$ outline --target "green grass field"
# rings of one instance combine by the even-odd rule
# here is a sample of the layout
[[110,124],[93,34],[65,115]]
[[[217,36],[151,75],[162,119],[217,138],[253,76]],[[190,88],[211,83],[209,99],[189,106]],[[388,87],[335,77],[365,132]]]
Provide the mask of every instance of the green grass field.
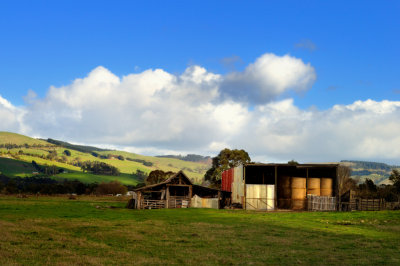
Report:
[[231,264],[252,265],[278,264],[289,265],[297,264],[318,265],[380,264],[391,265],[400,265],[400,211],[335,213],[303,212],[275,212],[269,213],[234,210],[183,209],[141,210],[130,210],[123,208],[127,199],[86,197],[70,200],[65,197],[45,197],[21,199],[11,196],[0,196],[0,265],[124,265],[128,264],[147,265],[173,264],[178,265],[227,265]]
[[18,176],[22,177],[31,176],[33,172],[37,170],[31,165],[33,164],[26,162],[18,160],[16,160],[8,158],[1,158],[0,156],[0,173],[2,173],[8,176]]
[[38,144],[48,146],[53,145],[45,141],[32,138],[22,135],[16,133],[0,131],[0,144],[6,144],[10,143],[20,145],[28,144],[31,145]]
[[[108,182],[116,180],[126,185],[136,185],[138,182],[133,175],[123,173],[118,176],[100,175],[84,172],[80,171],[80,168],[58,162],[54,162],[54,164],[67,170],[66,172],[53,176],[54,179],[61,180],[67,179],[68,180],[79,180],[84,183],[104,182]],[[18,160],[7,158],[0,158],[0,173],[10,177],[21,177],[36,176],[31,173],[38,171],[28,162],[27,156],[20,156],[26,160]],[[49,162],[40,158],[33,158],[36,162],[43,165]]]
[[[204,175],[210,166],[206,164],[194,162],[185,161],[172,158],[163,158],[140,155],[123,151],[109,151],[97,152],[98,154],[105,155],[111,154],[116,156],[121,155],[127,158],[143,160],[152,163],[151,167],[142,163],[129,160],[119,160],[115,158],[109,159],[101,159],[92,155],[91,153],[86,153],[70,149],[71,156],[65,156],[66,160],[70,163],[75,160],[84,161],[101,161],[116,167],[121,171],[121,176],[102,176],[83,173],[79,167],[72,166],[71,164],[63,163],[52,160],[37,157],[42,155],[46,157],[50,151],[56,151],[59,158],[67,148],[55,146],[45,141],[35,139],[18,134],[7,132],[0,132],[0,144],[13,144],[22,145],[27,144],[31,145],[40,143],[43,147],[31,147],[27,148],[23,147],[11,149],[0,148],[0,154],[2,154],[0,158],[0,172],[12,177],[18,176],[23,177],[30,176],[35,170],[25,167],[34,160],[41,165],[54,165],[68,170],[68,173],[55,176],[56,179],[64,178],[69,179],[77,179],[83,182],[100,182],[104,181],[117,180],[126,185],[136,185],[138,181],[132,179],[132,174],[139,170],[149,174],[151,171],[159,169],[165,171],[177,172],[183,170],[195,183],[201,183]],[[10,161],[14,158],[10,155],[17,156],[19,160]],[[20,150],[24,153],[22,155],[18,154]],[[26,155],[32,154],[36,156]]]

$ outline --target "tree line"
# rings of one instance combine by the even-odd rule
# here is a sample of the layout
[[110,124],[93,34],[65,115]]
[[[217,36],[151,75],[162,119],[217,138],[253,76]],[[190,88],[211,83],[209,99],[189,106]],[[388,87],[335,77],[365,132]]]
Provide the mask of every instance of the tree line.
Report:
[[116,176],[120,175],[120,172],[118,168],[103,162],[93,161],[85,161],[84,163],[83,161],[81,168],[83,172],[90,172],[95,174],[110,175]]
[[6,148],[8,150],[12,149],[25,148],[42,148],[47,147],[45,148],[53,147],[55,147],[51,145],[35,144],[37,143],[31,144],[25,143],[21,145],[16,144],[12,143],[1,143],[0,145],[0,149],[2,148]]

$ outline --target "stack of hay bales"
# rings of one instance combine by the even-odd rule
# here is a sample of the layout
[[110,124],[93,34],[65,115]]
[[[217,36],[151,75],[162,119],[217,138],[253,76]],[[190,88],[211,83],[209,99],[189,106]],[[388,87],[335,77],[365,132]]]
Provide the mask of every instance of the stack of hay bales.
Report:
[[334,181],[330,178],[321,178],[320,193],[321,196],[332,196],[332,181]]
[[331,178],[318,178],[314,177],[308,178],[308,182],[305,177],[297,177],[283,176],[279,178],[278,195],[279,196],[278,203],[278,208],[285,209],[302,210],[306,209],[307,203],[307,194],[310,194],[318,196],[327,196],[331,197],[333,193],[332,185],[333,179]]
[[307,194],[311,194],[313,195],[320,196],[321,194],[321,179],[319,178],[309,178],[308,181],[308,187]]
[[292,177],[291,188],[292,209],[294,210],[298,210],[305,209],[306,205],[306,190],[307,192],[306,185],[306,178],[300,177]]

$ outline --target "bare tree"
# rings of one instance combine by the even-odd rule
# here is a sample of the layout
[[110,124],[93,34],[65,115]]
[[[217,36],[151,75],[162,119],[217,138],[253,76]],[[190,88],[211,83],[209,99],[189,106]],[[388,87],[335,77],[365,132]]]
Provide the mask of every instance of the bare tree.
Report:
[[352,170],[351,169],[349,166],[344,165],[340,164],[342,165],[339,165],[337,174],[338,178],[337,183],[339,199],[339,208],[341,208],[341,196],[346,192],[352,188],[355,184],[354,180],[350,178]]

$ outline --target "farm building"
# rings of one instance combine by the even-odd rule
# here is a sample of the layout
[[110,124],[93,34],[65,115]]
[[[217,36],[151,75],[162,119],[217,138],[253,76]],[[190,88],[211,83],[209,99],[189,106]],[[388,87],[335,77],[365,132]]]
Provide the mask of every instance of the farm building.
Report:
[[193,184],[187,176],[181,171],[164,181],[157,184],[149,185],[135,190],[136,194],[136,207],[139,209],[148,209],[171,208],[185,208],[189,207],[210,208],[214,208],[218,209],[220,206],[220,190],[205,187]]
[[265,164],[257,163],[255,164],[247,164],[226,170],[222,174],[222,182],[221,190],[227,192],[231,192],[231,204],[250,210],[267,210],[284,209],[303,210],[307,209],[312,210],[336,210],[336,196],[337,170],[339,164],[335,163],[325,164]]

